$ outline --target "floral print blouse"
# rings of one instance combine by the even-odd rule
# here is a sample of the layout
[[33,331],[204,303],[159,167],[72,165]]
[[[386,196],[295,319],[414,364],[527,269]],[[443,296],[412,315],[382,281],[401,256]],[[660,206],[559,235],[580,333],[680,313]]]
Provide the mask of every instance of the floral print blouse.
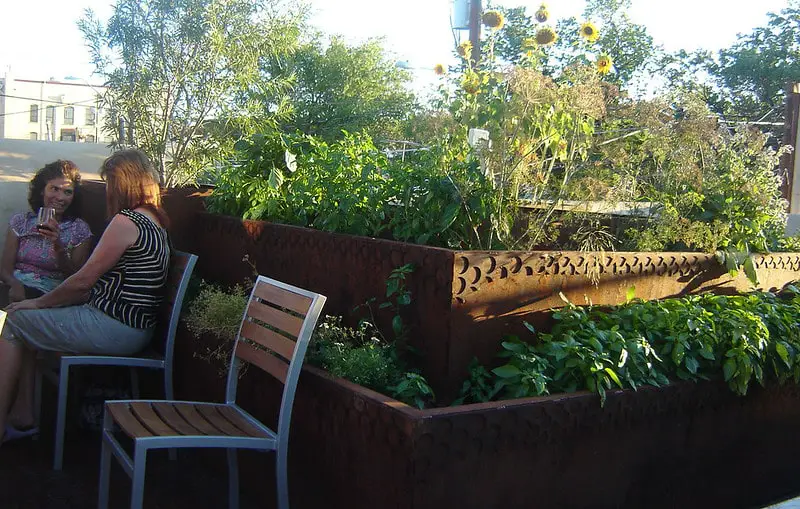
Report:
[[[37,214],[32,212],[14,214],[9,223],[12,231],[18,238],[19,243],[16,258],[14,276],[25,285],[47,292],[59,285],[67,276],[59,269],[54,244],[39,234],[36,228]],[[65,249],[70,250],[91,238],[91,231],[87,223],[79,218],[64,219],[59,225],[60,229],[60,239]]]

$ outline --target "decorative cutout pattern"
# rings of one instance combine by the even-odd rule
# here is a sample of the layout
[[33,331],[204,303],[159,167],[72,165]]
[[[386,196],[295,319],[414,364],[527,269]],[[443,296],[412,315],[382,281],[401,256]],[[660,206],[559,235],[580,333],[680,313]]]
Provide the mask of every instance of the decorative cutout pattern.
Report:
[[[670,277],[690,277],[718,266],[714,255],[698,253],[617,253],[600,254],[575,252],[508,252],[494,253],[472,252],[457,252],[454,270],[454,295],[460,295],[468,290],[477,291],[482,284],[511,277],[549,276],[588,277],[593,274],[607,278],[619,275],[654,275]],[[800,254],[782,255],[767,255],[757,258],[756,267],[800,270]]]

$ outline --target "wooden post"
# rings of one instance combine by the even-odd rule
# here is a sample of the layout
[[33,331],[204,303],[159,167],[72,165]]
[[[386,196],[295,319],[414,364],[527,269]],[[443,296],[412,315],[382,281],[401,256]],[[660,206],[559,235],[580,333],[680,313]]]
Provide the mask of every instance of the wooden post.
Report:
[[481,51],[480,48],[481,20],[481,13],[482,11],[481,0],[470,0],[469,23],[469,37],[472,47],[472,55],[473,65],[477,64],[480,58]]
[[791,153],[784,155],[781,165],[785,172],[786,176],[782,191],[783,196],[789,201],[789,213],[794,214],[800,213],[800,167],[800,159],[796,154],[800,144],[800,131],[798,131],[798,125],[800,118],[800,83],[794,83],[787,86],[786,101],[785,126],[783,144],[793,147]]

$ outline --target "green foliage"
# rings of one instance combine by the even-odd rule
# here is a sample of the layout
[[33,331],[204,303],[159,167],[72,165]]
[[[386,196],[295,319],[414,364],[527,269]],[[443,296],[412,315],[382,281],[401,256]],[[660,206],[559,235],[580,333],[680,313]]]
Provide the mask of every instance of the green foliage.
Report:
[[367,132],[373,137],[393,136],[399,128],[399,123],[413,110],[414,96],[408,89],[410,74],[396,66],[394,61],[388,57],[379,40],[372,40],[353,46],[346,44],[342,39],[335,37],[325,44],[318,40],[303,45],[294,53],[288,63],[288,71],[294,74],[295,82],[290,95],[295,112],[294,118],[289,124],[290,129],[317,136],[328,143],[343,137],[344,132]]
[[773,121],[783,121],[785,92],[787,84],[800,81],[800,61],[796,58],[800,50],[800,1],[790,0],[787,6],[778,13],[769,13],[766,26],[758,27],[748,34],[739,36],[738,40],[731,47],[720,50],[715,60],[708,65],[709,71],[716,79],[721,90],[721,99],[716,107],[720,113],[740,117]]
[[[753,382],[763,385],[769,378],[781,382],[800,379],[800,290],[789,285],[781,296],[768,292],[729,296],[709,294],[647,302],[635,300],[608,310],[570,305],[553,313],[555,324],[549,333],[538,333],[536,343],[526,343],[515,337],[506,339],[500,354],[507,362],[493,370],[494,379],[488,378],[485,370],[474,364],[459,401],[485,401],[499,394],[505,399],[581,390],[597,392],[603,405],[608,389],[636,388],[646,385],[660,386],[676,379],[686,380],[723,379],[735,394],[745,395]],[[499,392],[487,391],[494,383],[503,389]]]
[[[168,2],[153,0],[116,0],[110,19],[105,24],[88,9],[79,24],[98,74],[104,78],[107,90],[102,102],[109,112],[104,130],[116,139],[120,123],[123,119],[128,133],[118,144],[137,146],[151,156],[167,186],[174,186],[192,182],[207,164],[224,156],[231,143],[230,133],[257,118],[261,129],[272,125],[289,114],[283,97],[290,82],[283,76],[264,76],[261,63],[268,58],[281,59],[296,44],[302,15],[283,6],[278,14],[279,0],[179,0]],[[250,111],[247,98],[256,90],[273,107],[269,110]],[[248,119],[244,124],[236,120]]]
[[493,381],[490,372],[483,366],[474,357],[469,366],[469,377],[463,382],[459,397],[451,404],[454,406],[460,405],[467,401],[474,402],[487,402],[493,400],[504,385],[502,380]]
[[[390,159],[376,147],[369,135],[363,134],[344,134],[343,139],[330,143],[308,136],[255,136],[237,143],[237,161],[220,171],[217,187],[209,200],[209,210],[213,212],[358,235],[381,237],[447,247],[488,246],[490,234],[480,229],[491,213],[492,196],[490,184],[474,162],[468,160],[468,149],[462,145],[435,147],[403,160]],[[288,168],[284,158],[287,150],[296,157],[296,167]]]
[[387,279],[385,299],[376,309],[391,311],[391,328],[395,339],[391,342],[378,326],[374,307],[377,299],[371,299],[355,309],[366,309],[369,317],[361,319],[355,329],[342,325],[341,317],[326,317],[316,330],[313,336],[308,356],[309,362],[323,368],[334,375],[391,396],[410,405],[422,408],[435,402],[435,395],[424,377],[415,371],[408,369],[400,354],[409,351],[406,342],[409,331],[401,316],[401,310],[411,302],[411,293],[406,286],[406,279],[414,270],[412,263],[395,268]]
[[308,361],[312,364],[320,367],[339,377],[380,392],[386,392],[387,388],[401,376],[398,360],[394,349],[382,340],[375,327],[365,320],[355,329],[342,325],[341,317],[326,316],[315,331],[308,354]]
[[435,399],[435,394],[423,376],[414,372],[406,372],[401,380],[395,385],[388,387],[392,395],[399,400],[422,409]]
[[[534,50],[534,61],[541,63],[541,69],[547,76],[557,76],[574,63],[591,64],[602,54],[610,56],[613,62],[614,72],[605,77],[607,81],[625,88],[632,84],[633,79],[652,67],[657,52],[653,40],[644,26],[632,22],[626,12],[630,7],[630,0],[588,0],[581,19],[573,17],[558,20],[555,29],[558,39],[552,48]],[[500,6],[495,7],[504,14],[506,25],[498,35],[495,47],[497,54],[503,61],[522,65],[531,58],[526,53],[532,50],[531,41],[540,27],[551,25],[552,21],[540,24],[530,17],[524,7],[506,8]],[[581,23],[587,20],[593,21],[599,29],[599,39],[593,43],[582,39],[579,33]]]
[[190,300],[184,319],[189,330],[198,338],[204,335],[213,335],[220,341],[215,345],[205,345],[194,354],[200,358],[218,366],[218,372],[220,376],[226,376],[230,365],[232,349],[242,320],[249,296],[244,287],[237,285],[228,289],[201,281],[196,296]]
[[[402,316],[402,310],[411,303],[411,294],[406,285],[406,279],[415,269],[414,265],[410,263],[394,269],[387,278],[385,300],[376,306],[378,310],[387,310],[391,312],[391,327],[394,338],[394,344],[402,349],[407,347],[407,339],[409,330]],[[373,306],[377,303],[377,298],[372,297],[364,304],[357,307],[356,310],[365,309],[370,317],[361,320],[373,324],[377,323],[375,310]],[[386,340],[380,330],[376,329],[381,336]]]
[[396,346],[392,343],[387,343],[374,325],[367,321],[361,321],[356,329],[342,325],[341,317],[327,317],[317,326],[308,353],[308,362],[322,368],[337,376],[393,397],[408,404],[422,408],[434,400],[434,394],[424,377],[414,371],[408,371],[398,355]]
[[195,335],[212,334],[231,342],[235,340],[247,303],[248,295],[244,288],[238,285],[226,290],[219,286],[202,282],[196,297],[190,303],[185,319],[188,327]]
[[[636,228],[629,231],[626,249],[643,251],[674,250],[765,252],[779,248],[786,217],[786,204],[780,193],[781,180],[774,171],[782,151],[776,151],[766,145],[766,137],[754,130],[743,128],[732,134],[721,128],[707,107],[696,96],[680,95],[669,101],[661,100],[643,101],[615,109],[604,130],[610,132],[598,140],[590,161],[578,174],[572,196],[589,186],[599,190],[597,167],[607,168],[605,189],[596,193],[608,200],[645,200],[655,204],[656,208],[647,228]],[[617,180],[608,178],[610,172]]]

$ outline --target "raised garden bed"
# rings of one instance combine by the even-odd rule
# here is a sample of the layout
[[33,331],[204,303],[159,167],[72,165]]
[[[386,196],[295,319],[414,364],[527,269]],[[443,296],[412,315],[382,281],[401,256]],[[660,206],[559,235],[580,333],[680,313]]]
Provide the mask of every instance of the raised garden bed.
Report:
[[[290,461],[293,508],[463,508],[666,507],[755,507],[800,491],[800,443],[793,439],[800,424],[800,390],[796,385],[753,387],[747,397],[736,397],[723,382],[680,383],[665,387],[610,392],[603,409],[597,395],[583,393],[423,410],[414,408],[311,367],[306,367],[299,383],[292,428]],[[213,346],[214,338],[195,339],[183,328],[177,344],[176,387],[178,398],[219,397],[225,380],[217,375],[217,368],[193,355],[199,345]],[[240,403],[268,421],[277,404],[277,386],[272,379],[253,369],[241,381]],[[248,456],[245,471],[271,502],[271,484],[263,482],[266,462],[262,456]]]
[[[308,366],[300,381],[293,420],[291,462],[293,507],[391,508],[466,507],[753,507],[800,491],[800,451],[793,438],[800,421],[800,391],[795,385],[754,387],[746,398],[733,395],[723,382],[682,383],[660,388],[611,392],[603,409],[596,394],[579,393],[421,411]],[[241,260],[247,254],[260,272],[328,295],[327,313],[349,314],[353,307],[383,293],[386,278],[395,267],[412,262],[418,267],[408,286],[411,291],[412,342],[424,355],[424,369],[441,399],[446,402],[466,375],[466,365],[474,355],[484,362],[494,357],[503,334],[519,330],[521,318],[545,320],[547,310],[562,303],[555,294],[560,290],[575,303],[617,304],[634,285],[637,298],[650,299],[703,291],[730,292],[749,288],[743,275],[733,279],[708,255],[692,253],[517,253],[461,252],[205,214],[195,191],[175,191],[164,202],[173,219],[173,236],[177,247],[199,254],[198,273],[207,280],[233,284],[251,276],[251,268]],[[177,397],[207,399],[220,396],[224,382],[215,367],[195,356],[199,342],[183,329],[176,350]],[[277,388],[270,378],[252,369],[241,382],[240,402],[268,422],[277,406]],[[776,288],[800,277],[800,256],[794,253],[759,256],[755,262],[764,289]],[[266,491],[264,461],[256,469],[242,468]],[[102,227],[102,201],[97,199],[90,225]]]

